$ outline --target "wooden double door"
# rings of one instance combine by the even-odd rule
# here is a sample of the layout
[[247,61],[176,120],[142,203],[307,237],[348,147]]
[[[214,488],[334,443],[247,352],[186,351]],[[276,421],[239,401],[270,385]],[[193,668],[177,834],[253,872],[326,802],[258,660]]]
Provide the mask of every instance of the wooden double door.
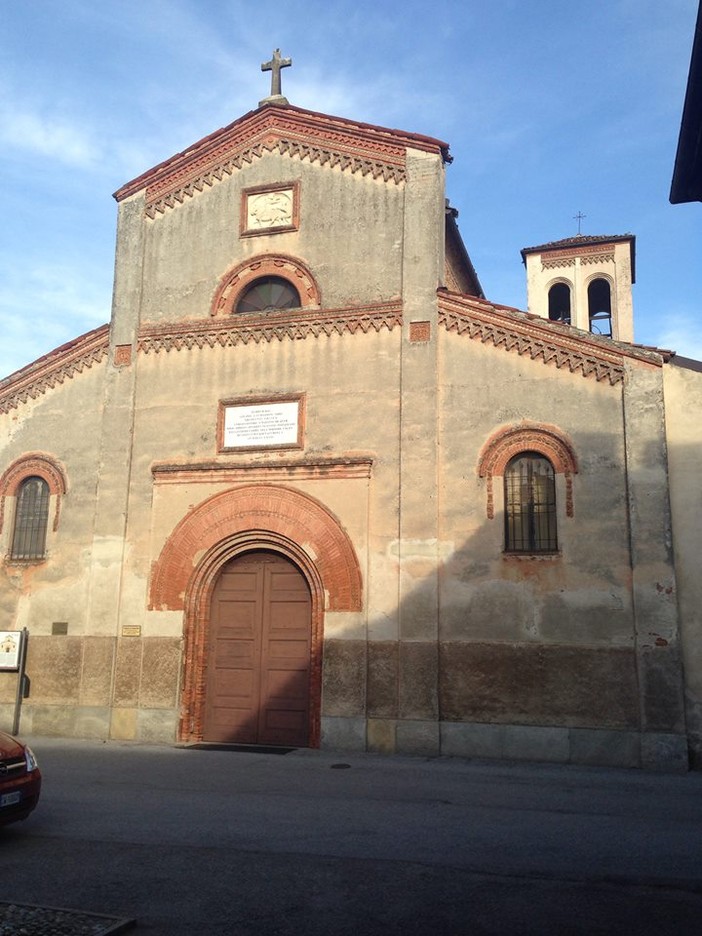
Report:
[[212,599],[207,664],[204,740],[233,743],[292,746],[306,746],[309,741],[311,646],[311,596],[307,582],[297,566],[283,556],[270,552],[258,551],[241,555],[225,565],[216,583]]

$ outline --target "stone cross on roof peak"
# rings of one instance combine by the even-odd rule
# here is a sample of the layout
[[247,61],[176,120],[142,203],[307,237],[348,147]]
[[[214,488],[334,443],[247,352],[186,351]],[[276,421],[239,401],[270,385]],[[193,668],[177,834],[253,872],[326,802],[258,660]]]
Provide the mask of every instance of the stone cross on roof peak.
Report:
[[259,102],[259,106],[269,103],[285,104],[289,103],[286,98],[282,95],[281,86],[281,69],[292,65],[292,58],[281,58],[280,49],[274,49],[271,60],[261,64],[261,71],[271,71],[271,94]]

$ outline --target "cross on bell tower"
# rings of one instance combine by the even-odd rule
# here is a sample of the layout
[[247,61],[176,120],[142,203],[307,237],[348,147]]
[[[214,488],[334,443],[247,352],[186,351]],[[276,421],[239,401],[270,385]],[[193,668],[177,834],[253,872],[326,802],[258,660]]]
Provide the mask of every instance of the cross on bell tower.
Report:
[[259,102],[259,106],[269,103],[283,104],[286,105],[290,102],[282,95],[281,84],[281,68],[292,66],[292,58],[281,58],[280,49],[274,49],[271,60],[261,64],[261,71],[271,71],[271,94]]

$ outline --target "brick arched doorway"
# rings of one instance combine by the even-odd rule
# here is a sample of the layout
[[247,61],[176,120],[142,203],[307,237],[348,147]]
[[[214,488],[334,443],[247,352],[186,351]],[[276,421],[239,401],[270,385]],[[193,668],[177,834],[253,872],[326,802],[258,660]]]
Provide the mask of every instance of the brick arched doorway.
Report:
[[312,655],[312,596],[306,579],[296,564],[280,553],[266,549],[243,553],[225,563],[218,574],[211,598],[208,644],[205,663],[206,673],[203,722],[203,741],[271,745],[308,746],[310,738],[310,718]]
[[231,561],[242,555],[264,551],[287,559],[303,576],[310,594],[310,620],[308,746],[318,747],[320,734],[323,628],[325,611],[360,611],[362,607],[362,578],[353,544],[337,518],[321,502],[295,489],[269,484],[246,485],[213,495],[187,514],[169,536],[152,571],[149,600],[150,610],[184,610],[184,655],[179,740],[196,741],[204,739],[207,684],[207,648],[209,644],[213,596],[222,570]]

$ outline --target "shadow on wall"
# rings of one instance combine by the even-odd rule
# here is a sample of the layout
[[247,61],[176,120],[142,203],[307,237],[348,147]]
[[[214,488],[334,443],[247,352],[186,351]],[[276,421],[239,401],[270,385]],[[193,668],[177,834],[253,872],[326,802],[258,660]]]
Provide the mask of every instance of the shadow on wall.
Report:
[[[397,604],[381,593],[372,568],[365,586],[365,612],[348,615],[353,624],[343,633],[338,614],[323,643],[323,659],[310,661],[309,587],[293,562],[272,551],[268,556],[287,564],[279,574],[279,591],[270,583],[255,593],[221,590],[221,644],[204,675],[208,706],[202,736],[211,741],[297,746],[318,744],[321,717],[325,743],[350,742],[382,751],[400,749],[399,735],[438,723],[556,727],[603,731],[678,733],[685,732],[675,586],[666,517],[667,501],[663,454],[657,446],[641,444],[624,475],[622,439],[616,434],[596,433],[578,440],[578,473],[573,479],[573,515],[568,517],[564,476],[555,475],[557,549],[534,553],[505,553],[504,496],[501,478],[494,479],[494,519],[488,519],[486,482],[465,468],[464,437],[442,451],[445,476],[461,479],[439,491],[440,541],[388,544],[385,556],[373,559],[387,580],[399,581],[402,597]],[[114,669],[114,638],[50,637],[30,638],[28,668],[33,690],[25,709],[50,711],[56,734],[72,733],[62,716],[81,703],[81,680],[92,665],[109,674]],[[177,639],[168,638],[168,669],[148,641],[128,643],[141,656],[137,671],[128,660],[131,710],[151,694],[153,708],[172,718],[180,650]],[[693,603],[694,614],[684,618],[680,635],[686,651],[687,715],[694,757],[702,757],[702,676],[695,668],[699,607]],[[697,452],[674,451],[677,462],[698,466]],[[682,519],[698,538],[702,520],[692,512]],[[157,698],[152,685],[167,675],[169,690]],[[633,564],[629,533],[630,516],[635,526]],[[99,712],[110,712],[107,696]]]
[[[584,450],[573,486],[574,516],[566,516],[564,479],[556,477],[556,550],[505,552],[504,496],[501,478],[495,480],[495,519],[486,519],[485,487],[477,500],[463,483],[463,497],[443,498],[442,529],[456,531],[470,527],[474,532],[457,546],[449,536],[440,543],[408,544],[395,561],[405,594],[392,621],[374,622],[374,581],[369,582],[368,638],[353,631],[325,639],[321,715],[333,723],[366,724],[370,748],[396,750],[396,734],[403,724],[438,722],[593,729],[599,731],[682,733],[685,729],[681,698],[681,669],[671,554],[667,536],[665,483],[661,490],[661,454],[654,445],[641,453],[637,470],[624,477],[619,438],[594,435]],[[210,720],[204,735],[210,741],[306,746],[315,711],[304,711],[309,696],[309,673],[302,667],[285,671],[292,658],[269,628],[280,611],[279,630],[299,641],[299,618],[286,623],[283,601],[275,612],[259,610],[259,643],[252,637],[245,648],[222,650],[224,660],[235,664],[222,679],[221,725]],[[237,666],[241,656],[250,661],[256,653],[267,660],[265,672]],[[252,603],[246,598],[241,608],[224,601],[222,615],[249,615]],[[640,526],[633,569],[629,537],[629,515]],[[226,721],[244,697],[231,726]],[[211,657],[207,687],[214,678]],[[650,514],[652,502],[659,502],[660,510]],[[226,622],[232,641],[239,639]]]

